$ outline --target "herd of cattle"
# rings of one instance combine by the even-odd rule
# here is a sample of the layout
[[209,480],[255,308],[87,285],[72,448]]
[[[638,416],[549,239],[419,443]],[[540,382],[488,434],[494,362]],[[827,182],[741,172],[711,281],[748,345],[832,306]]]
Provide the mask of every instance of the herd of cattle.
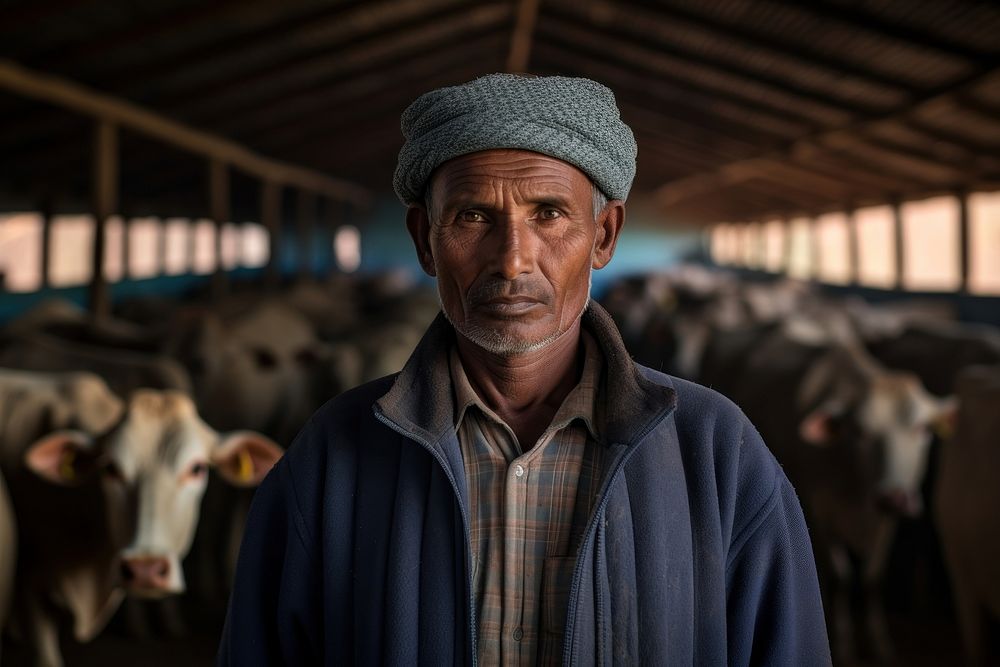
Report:
[[[223,610],[251,491],[318,406],[347,387],[400,369],[438,309],[437,295],[389,275],[360,281],[338,276],[325,283],[302,283],[281,293],[236,292],[224,301],[139,300],[120,306],[113,319],[93,320],[66,302],[48,302],[0,328],[0,620],[5,650],[31,656],[37,665],[61,665],[60,630],[65,625],[79,642],[96,637],[116,612],[137,632],[151,623],[178,634],[187,623],[176,592]],[[1000,616],[1000,447],[1000,331],[956,323],[946,308],[925,304],[870,305],[818,295],[801,283],[741,283],[729,275],[689,267],[672,273],[638,276],[615,283],[603,299],[637,361],[711,386],[736,400],[756,425],[800,494],[815,548],[835,654],[844,665],[858,656],[887,661],[893,652],[882,602],[886,566],[902,517],[932,514],[947,562],[962,635],[972,662],[987,661],[992,625]]]
[[996,623],[1000,614],[1000,484],[1000,329],[957,323],[948,308],[935,303],[899,302],[874,307],[860,300],[828,297],[794,282],[744,283],[729,275],[688,267],[670,273],[634,277],[615,284],[603,298],[637,361],[710,386],[733,399],[749,416],[799,492],[813,541],[835,659],[843,664],[865,661],[890,662],[894,653],[883,604],[887,565],[900,525],[919,515],[930,516],[929,533],[939,535],[961,634],[971,664],[998,664]]
[[120,607],[126,623],[140,633],[153,626],[183,633],[186,623],[176,593],[224,608],[250,494],[308,418],[325,400],[358,383],[400,369],[438,309],[436,295],[390,275],[356,283],[343,278],[297,286],[279,294],[236,293],[224,302],[142,301],[124,305],[114,318],[96,321],[66,302],[48,302],[0,328],[0,622],[6,650],[40,665],[61,666],[60,628],[66,626],[80,643],[96,637]]

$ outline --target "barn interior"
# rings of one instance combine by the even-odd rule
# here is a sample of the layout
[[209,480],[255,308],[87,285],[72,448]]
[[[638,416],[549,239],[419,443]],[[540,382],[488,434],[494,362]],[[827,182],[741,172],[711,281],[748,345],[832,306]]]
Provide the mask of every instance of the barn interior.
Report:
[[[360,381],[393,372],[403,364],[438,307],[432,281],[418,267],[391,184],[403,111],[420,93],[498,72],[590,77],[610,86],[638,145],[638,174],[628,202],[629,218],[613,263],[594,277],[594,295],[613,313],[637,362],[708,383],[690,359],[693,331],[729,330],[729,306],[769,324],[811,312],[825,333],[847,326],[881,364],[915,373],[935,398],[973,395],[952,420],[961,435],[1000,411],[958,375],[968,365],[1000,367],[1000,9],[983,2],[914,0],[571,0],[218,0],[77,1],[9,0],[0,14],[0,365],[41,372],[54,356],[24,342],[31,336],[166,357],[182,366],[199,411],[221,390],[201,385],[205,365],[186,329],[202,311],[250,337],[255,361],[271,368],[287,351],[266,351],[267,335],[316,341],[307,358],[335,359],[342,372],[311,409]],[[933,511],[941,445],[934,442],[921,488],[925,512],[899,520],[874,595],[858,579],[847,583],[848,608],[863,617],[871,594],[885,607],[891,651],[870,636],[834,653],[838,664],[955,664],[970,652],[936,515]],[[184,571],[210,560],[176,607],[164,611],[147,599],[126,604],[93,639],[81,643],[65,632],[60,647],[68,665],[212,663],[225,607],[228,548],[199,527]],[[266,302],[295,308],[303,321],[268,329],[252,310]],[[286,424],[266,420],[257,427],[285,448],[309,411]],[[1,655],[5,665],[31,664],[31,651],[8,630]],[[204,503],[241,505],[249,500],[215,489],[212,477]],[[244,427],[239,416],[218,409],[208,424],[221,430]],[[979,464],[1000,474],[996,450]],[[996,517],[976,530],[1000,536]],[[863,571],[866,556],[851,552],[846,559]]]

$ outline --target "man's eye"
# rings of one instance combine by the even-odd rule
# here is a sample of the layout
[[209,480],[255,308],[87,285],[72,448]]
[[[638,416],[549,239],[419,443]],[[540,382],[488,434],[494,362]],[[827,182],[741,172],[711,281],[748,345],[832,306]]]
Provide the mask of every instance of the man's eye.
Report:
[[485,221],[485,217],[481,213],[474,211],[464,211],[459,215],[460,219],[464,222],[481,222]]
[[561,217],[561,212],[556,209],[544,209],[540,212],[539,217],[544,220],[553,220]]

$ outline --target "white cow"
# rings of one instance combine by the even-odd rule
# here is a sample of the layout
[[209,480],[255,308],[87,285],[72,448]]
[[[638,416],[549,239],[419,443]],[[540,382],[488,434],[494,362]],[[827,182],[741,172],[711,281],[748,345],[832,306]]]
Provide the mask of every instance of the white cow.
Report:
[[[61,665],[58,621],[50,611],[54,606],[69,611],[76,639],[87,642],[101,630],[126,593],[143,597],[158,597],[185,590],[181,561],[190,547],[198,519],[199,506],[211,465],[228,481],[239,486],[255,486],[282,454],[279,447],[259,434],[242,431],[222,436],[203,422],[188,395],[175,391],[137,390],[121,407],[121,413],[109,429],[97,433],[76,429],[49,430],[45,412],[30,407],[33,393],[8,391],[2,395],[19,397],[38,417],[35,434],[23,429],[9,439],[0,429],[0,439],[7,462],[20,457],[24,464],[6,473],[19,526],[21,553],[30,555],[20,560],[14,610],[20,627],[32,642],[39,665]],[[18,406],[5,404],[0,413],[8,415],[21,413]],[[50,376],[56,386],[66,377]],[[24,434],[33,436],[25,445]]]

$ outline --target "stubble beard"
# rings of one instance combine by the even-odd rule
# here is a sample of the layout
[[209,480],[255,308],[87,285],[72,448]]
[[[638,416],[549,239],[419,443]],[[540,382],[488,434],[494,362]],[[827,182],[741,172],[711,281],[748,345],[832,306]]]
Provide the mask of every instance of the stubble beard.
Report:
[[550,335],[540,340],[527,340],[495,328],[466,323],[458,324],[452,319],[446,309],[440,291],[440,282],[438,282],[438,296],[442,311],[446,318],[456,331],[471,342],[492,354],[504,358],[509,358],[535,352],[545,348],[557,340],[581,319],[589,304],[592,285],[592,274],[588,274],[588,284],[586,297],[581,308],[570,326],[563,330],[557,330]]

